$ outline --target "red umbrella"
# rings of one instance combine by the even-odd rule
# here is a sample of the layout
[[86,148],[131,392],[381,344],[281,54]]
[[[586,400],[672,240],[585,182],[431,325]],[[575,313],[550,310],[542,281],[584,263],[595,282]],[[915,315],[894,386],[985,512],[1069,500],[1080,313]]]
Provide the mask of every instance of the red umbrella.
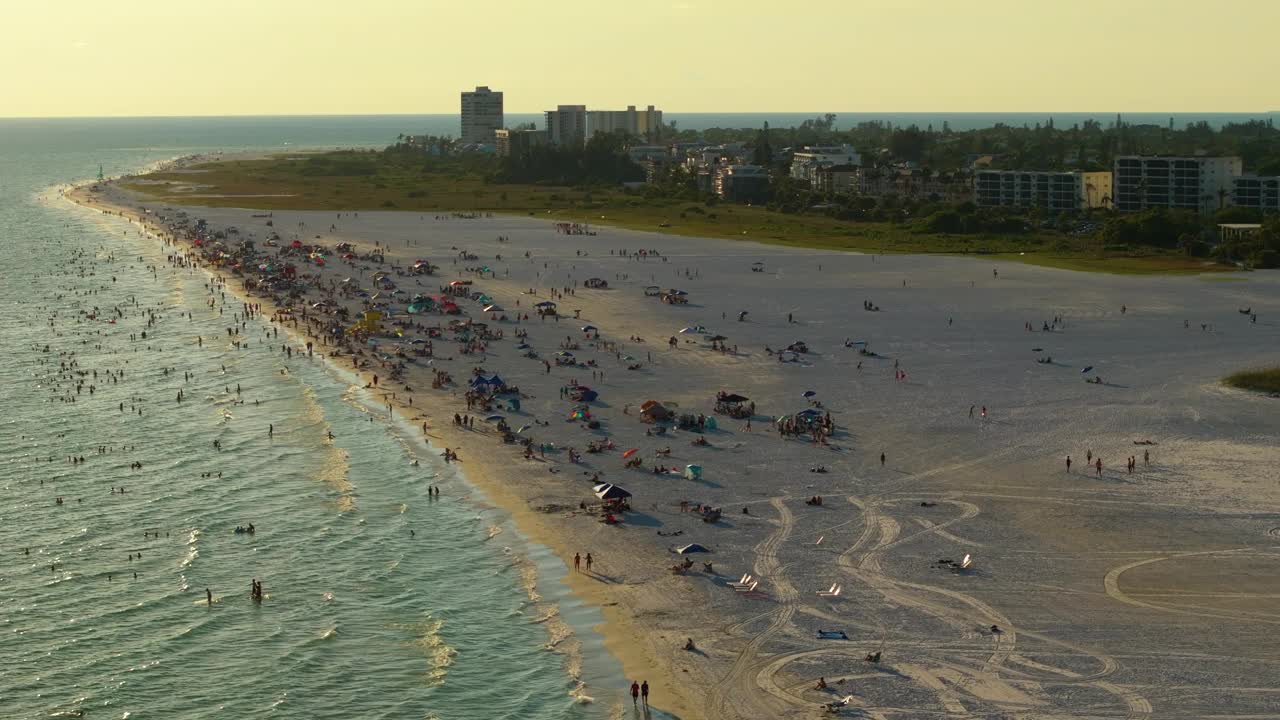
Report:
[[638,452],[639,449],[633,448],[624,452],[622,458],[628,458]]

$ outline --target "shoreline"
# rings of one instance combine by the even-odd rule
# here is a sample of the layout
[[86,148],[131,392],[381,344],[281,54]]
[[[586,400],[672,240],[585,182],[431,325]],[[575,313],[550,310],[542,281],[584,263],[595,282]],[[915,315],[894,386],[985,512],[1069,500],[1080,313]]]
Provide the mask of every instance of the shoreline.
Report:
[[[865,714],[896,713],[903,707],[1017,713],[1033,703],[1065,715],[1085,711],[1084,700],[1056,695],[1056,684],[1079,684],[1139,717],[1150,717],[1141,694],[1176,666],[1195,685],[1213,685],[1170,644],[1144,635],[1162,618],[1133,589],[1210,595],[1220,587],[1228,559],[1259,563],[1274,555],[1257,513],[1280,507],[1280,492],[1265,480],[1280,451],[1257,441],[1277,431],[1269,405],[1220,390],[1218,364],[1266,358],[1277,337],[1276,274],[1256,273],[1238,283],[1203,283],[1194,278],[1119,278],[1004,263],[987,266],[953,258],[841,255],[600,228],[601,237],[573,237],[536,218],[279,211],[174,206],[221,229],[281,233],[325,250],[349,241],[364,258],[300,263],[312,302],[345,275],[365,285],[389,258],[393,272],[423,257],[443,260],[433,275],[392,277],[408,290],[469,281],[510,310],[554,296],[566,314],[514,323],[461,301],[473,320],[507,332],[507,339],[475,354],[440,335],[428,366],[410,363],[405,382],[419,391],[381,384],[407,423],[429,419],[430,445],[459,449],[463,475],[509,514],[519,531],[569,564],[575,551],[594,552],[600,570],[591,576],[568,569],[564,583],[606,618],[599,632],[628,675],[657,685],[659,706],[684,718],[815,716],[822,702],[846,697]],[[694,414],[710,407],[716,392],[744,392],[770,412],[797,410],[816,392],[837,429],[830,437],[793,437],[757,412],[757,427],[717,413],[718,429],[650,434],[636,413],[646,397]],[[475,430],[451,423],[472,370],[518,383],[524,408],[511,413],[557,446],[544,459],[523,460],[476,416]],[[611,526],[578,509],[592,471],[637,493],[621,526]],[[1247,592],[1212,613],[1184,612],[1185,631],[1217,638],[1267,611]],[[362,380],[398,363],[386,351],[450,317],[403,314],[405,336],[355,348]],[[565,387],[588,379],[605,397],[589,406],[598,430],[569,418]],[[717,571],[670,572],[671,544],[708,544]],[[546,367],[512,350],[511,330],[524,330],[545,357],[572,349],[578,359]],[[347,306],[405,304],[376,283],[370,294],[341,293]],[[554,451],[607,437],[619,446],[574,462]],[[164,205],[110,185],[106,196],[127,212]],[[669,284],[691,290],[689,305],[660,303],[641,290]],[[1063,455],[1086,457],[1107,457],[1106,471],[1062,470]],[[426,391],[431,363],[460,375],[461,385]],[[657,471],[668,459],[707,467],[697,480]],[[723,521],[706,524],[683,501],[724,505]],[[746,572],[764,580],[765,593],[739,594],[730,585]],[[1140,568],[1177,556],[1179,571],[1171,582]],[[623,467],[619,452],[633,444],[655,471]],[[977,572],[948,571],[939,559],[977,556]],[[304,312],[282,323],[299,339],[317,323]],[[1241,327],[1237,306],[1255,307],[1262,321]],[[1095,367],[1109,382],[1082,383],[1081,366]],[[734,337],[717,348],[701,322]],[[577,283],[593,273],[611,283],[605,291]],[[1149,447],[1152,465],[1119,469]],[[1229,579],[1251,583],[1256,572],[1242,565]],[[1063,317],[1041,333],[1026,320]],[[831,643],[821,630],[848,632],[846,643]],[[864,666],[864,654],[881,649],[886,660]],[[840,599],[822,596],[833,581],[845,590]],[[1031,678],[1019,657],[1039,656]],[[812,350],[773,351],[800,340]],[[696,639],[697,652],[679,650],[686,636]],[[689,449],[694,436],[710,440],[710,447]],[[1112,677],[1124,657],[1124,686]],[[1080,667],[1104,668],[1078,681]],[[1064,619],[1045,631],[1044,617]],[[865,312],[848,309],[861,295]]]
[[[574,551],[568,538],[552,530],[540,515],[528,507],[528,502],[509,490],[500,480],[501,468],[488,466],[476,459],[484,456],[469,452],[461,468],[453,467],[454,472],[503,512],[526,543],[545,547],[565,564],[565,574],[555,579],[579,602],[594,609],[605,621],[589,629],[601,637],[603,647],[622,667],[625,677],[654,679],[674,699],[655,706],[677,720],[695,720],[703,716],[685,698],[685,692],[692,690],[667,669],[659,656],[643,648],[645,633],[633,625],[626,611],[604,585],[569,569]],[[114,216],[142,229],[147,236],[166,246],[187,252],[147,218],[125,205],[99,197],[90,189],[97,180],[69,185],[61,194],[65,200],[83,208]],[[305,343],[295,327],[275,318],[280,309],[269,298],[252,293],[240,283],[211,269],[199,266],[213,277],[226,282],[242,298],[250,298],[263,306],[264,317],[272,324],[281,327],[299,347]],[[439,397],[417,392],[412,397],[428,402],[414,406],[397,397],[391,401],[403,419],[413,421],[438,417],[447,418],[451,413]],[[463,448],[463,434],[449,425],[432,425],[431,431],[417,438],[429,449],[438,451],[441,446]],[[337,365],[329,355],[320,355],[327,371],[359,376],[359,372]],[[199,161],[204,155],[176,157],[156,164],[173,167]],[[104,181],[109,184],[120,178],[109,178]],[[622,694],[626,688],[615,688]],[[364,389],[377,393],[366,385]]]

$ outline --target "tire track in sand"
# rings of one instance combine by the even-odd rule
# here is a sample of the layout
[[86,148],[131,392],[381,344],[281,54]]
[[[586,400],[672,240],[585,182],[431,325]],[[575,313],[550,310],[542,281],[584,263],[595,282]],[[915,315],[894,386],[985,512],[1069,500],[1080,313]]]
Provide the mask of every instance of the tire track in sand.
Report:
[[[779,607],[771,612],[773,619],[767,627],[752,638],[742,650],[725,676],[714,688],[709,703],[709,717],[724,718],[743,716],[752,718],[777,716],[777,710],[767,705],[755,690],[762,689],[751,670],[761,646],[791,622],[799,596],[782,573],[777,551],[791,534],[795,526],[794,516],[786,506],[784,497],[770,498],[770,504],[779,512],[779,528],[755,547],[756,559],[752,572],[768,584]],[[731,708],[729,702],[731,697],[736,707]]]
[[[943,528],[977,515],[978,507],[970,503],[955,502],[963,511],[961,516],[900,538],[896,521],[880,516],[872,504],[849,496],[849,502],[862,509],[868,520],[862,537],[840,557],[840,567],[879,592],[888,600],[933,616],[956,627],[966,628],[968,618],[947,605],[926,599],[929,594],[941,595],[969,607],[990,622],[1001,627],[1002,631],[995,639],[991,654],[978,672],[997,679],[1006,663],[1023,659],[1016,653],[1018,630],[1010,620],[992,606],[966,594],[940,587],[907,582],[890,578],[881,572],[878,557],[881,552],[934,530]],[[1127,719],[1138,720],[1150,717],[1152,709],[1148,700],[1132,690],[1101,680],[1118,669],[1118,663],[1108,656],[1086,651],[1103,666],[1098,673],[1086,676],[1067,671],[1055,672],[1075,683],[1088,683],[1115,696],[1125,704]],[[952,691],[926,683],[951,714],[965,711]],[[881,529],[879,540],[856,564],[852,556],[865,542],[874,527]],[[1077,650],[1082,649],[1031,632],[1028,637]],[[1038,669],[1052,671],[1049,666],[1040,665]]]
[[1216,550],[1181,553],[1144,559],[1120,565],[1108,571],[1104,578],[1104,588],[1107,595],[1116,601],[1137,607],[1168,613],[1202,617],[1239,622],[1257,622],[1274,625],[1280,625],[1280,618],[1269,619],[1251,614],[1247,616],[1233,614],[1227,611],[1209,612],[1204,610],[1165,606],[1140,600],[1124,592],[1119,585],[1119,578],[1126,571],[1153,563],[1190,557],[1247,552],[1255,549],[1246,547],[1227,550]]

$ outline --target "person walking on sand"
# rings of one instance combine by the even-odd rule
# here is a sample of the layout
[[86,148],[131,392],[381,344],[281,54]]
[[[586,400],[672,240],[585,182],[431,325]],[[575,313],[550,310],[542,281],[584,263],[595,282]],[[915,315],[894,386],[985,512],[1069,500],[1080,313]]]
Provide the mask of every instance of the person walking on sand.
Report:
[[1070,455],[1066,456],[1066,470],[1069,474],[1070,473],[1072,462]]
[[575,572],[580,571],[581,557],[580,553],[575,553],[574,560],[574,566]]
[[886,460],[886,456],[884,452],[883,451],[880,455],[880,462],[882,467],[884,467]]
[[648,701],[649,693],[649,686],[646,680],[642,682],[641,689],[641,693],[643,705],[647,709],[649,705]]
[[585,559],[586,561],[586,571],[591,574],[592,571],[593,560],[592,553],[588,552]]
[[633,707],[638,706],[638,701],[640,690],[639,684],[634,681],[631,685],[630,692],[633,699]]
[[1096,459],[1095,466],[1097,476],[1100,477],[1102,472],[1102,462],[1100,457]]

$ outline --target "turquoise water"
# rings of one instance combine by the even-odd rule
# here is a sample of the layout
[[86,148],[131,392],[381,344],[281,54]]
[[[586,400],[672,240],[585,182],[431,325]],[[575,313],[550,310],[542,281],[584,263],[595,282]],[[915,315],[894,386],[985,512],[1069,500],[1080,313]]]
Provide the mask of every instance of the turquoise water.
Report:
[[[561,561],[520,538],[505,518],[423,446],[408,423],[394,418],[322,361],[280,354],[285,335],[261,320],[240,321],[241,302],[200,272],[171,269],[163,246],[125,223],[71,206],[46,188],[95,174],[100,162],[110,175],[186,152],[220,148],[383,144],[377,124],[297,121],[268,128],[205,121],[191,132],[142,121],[0,124],[0,516],[0,718],[42,718],[83,714],[91,718],[591,718],[609,715],[625,682],[589,627],[601,618],[564,595]],[[262,581],[266,599],[256,604],[248,595],[253,578]],[[439,500],[428,497],[428,484],[441,487]],[[255,535],[233,532],[253,522]]]

